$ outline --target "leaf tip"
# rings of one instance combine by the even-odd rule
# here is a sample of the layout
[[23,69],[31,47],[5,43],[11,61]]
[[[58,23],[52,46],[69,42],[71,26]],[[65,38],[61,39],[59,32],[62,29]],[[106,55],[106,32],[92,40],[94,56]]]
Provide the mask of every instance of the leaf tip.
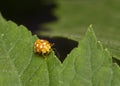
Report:
[[108,51],[107,47],[106,49],[105,47],[105,51]]
[[108,49],[106,48],[104,49],[107,56],[111,58],[111,55]]
[[101,47],[102,45],[101,41],[97,41],[97,42]]
[[91,23],[89,27],[92,28],[92,24]]
[[87,33],[91,33],[95,35],[94,33],[93,26],[91,23],[88,28],[88,29]]
[[90,24],[88,30],[88,31],[92,32],[90,31],[93,31],[93,26],[94,25]]
[[105,51],[109,54],[110,54],[109,50],[106,48],[105,47]]
[[92,38],[93,40],[97,41],[97,39],[94,31],[93,28],[92,23],[91,26],[90,24],[86,33],[86,35],[88,38]]
[[98,41],[96,41],[100,44],[102,42]]

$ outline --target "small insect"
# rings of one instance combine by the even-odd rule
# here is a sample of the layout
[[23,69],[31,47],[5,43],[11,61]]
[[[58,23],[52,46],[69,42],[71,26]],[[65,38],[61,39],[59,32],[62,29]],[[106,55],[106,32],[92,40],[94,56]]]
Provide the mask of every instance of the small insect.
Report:
[[49,43],[49,41],[42,39],[37,39],[34,44],[34,52],[36,53],[44,55],[43,56],[50,53],[51,49],[51,46],[52,48],[53,44]]

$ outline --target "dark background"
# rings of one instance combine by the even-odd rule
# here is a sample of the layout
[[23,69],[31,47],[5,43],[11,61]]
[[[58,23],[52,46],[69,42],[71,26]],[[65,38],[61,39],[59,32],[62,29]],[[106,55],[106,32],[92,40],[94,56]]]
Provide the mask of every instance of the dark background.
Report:
[[[15,22],[20,25],[21,24],[25,25],[27,27],[33,32],[34,32],[34,30],[38,29],[38,26],[42,25],[43,23],[55,21],[57,19],[54,14],[53,12],[57,5],[53,0],[4,0],[0,1],[0,12],[2,13],[3,17],[7,19],[7,20],[11,20]],[[43,29],[41,28],[39,26],[39,29]]]
[[[0,1],[0,11],[4,18],[8,20],[12,20],[13,21],[19,25],[21,25],[21,24],[25,26],[30,30],[31,30],[32,33],[35,34],[36,30],[43,31],[41,30],[48,31],[49,31],[49,28],[47,28],[47,29],[42,26],[44,25],[42,24],[47,23],[59,20],[55,14],[54,16],[54,9],[56,9],[60,6],[53,0],[4,0]],[[47,37],[39,36],[39,38],[44,38],[48,40],[52,43],[54,43],[53,49],[60,60],[63,62],[63,61],[67,55],[73,48],[77,46],[78,43],[72,40],[71,40],[64,38],[57,37],[55,38],[51,38]]]

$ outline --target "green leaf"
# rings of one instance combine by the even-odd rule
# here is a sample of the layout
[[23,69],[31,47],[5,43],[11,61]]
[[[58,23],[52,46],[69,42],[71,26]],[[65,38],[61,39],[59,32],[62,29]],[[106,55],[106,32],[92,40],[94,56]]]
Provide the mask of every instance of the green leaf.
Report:
[[78,41],[84,34],[88,25],[93,24],[94,28],[95,27],[94,29],[98,38],[102,41],[105,46],[105,47],[109,48],[110,51],[112,56],[120,60],[120,35],[119,37],[120,31],[120,25],[119,23],[120,19],[119,17],[120,13],[119,8],[120,10],[120,4],[119,6],[120,1],[116,0],[107,0],[109,1],[103,0],[98,1],[92,0],[57,0],[58,6],[58,7],[55,11],[56,16],[58,17],[58,21],[53,23],[49,23],[49,25],[44,25],[44,27],[50,28],[51,31],[47,33],[48,32],[41,32],[40,35],[42,34],[43,35],[55,37],[57,36],[64,37],[71,39],[76,40]]
[[[37,37],[31,35],[31,32],[27,30],[24,26],[18,26],[14,23],[10,21],[6,22],[8,21],[4,20],[0,15],[0,86],[39,86],[39,85],[43,86],[47,86],[50,84],[49,75],[49,68],[51,67],[48,68],[46,61],[43,57],[34,53],[33,48],[33,44]],[[58,61],[55,61],[55,63],[59,63],[58,65],[60,65],[59,60],[57,59],[55,59],[57,57],[55,57],[53,52],[52,52],[45,58],[55,58],[53,59]]]
[[31,31],[30,33],[24,26],[17,26],[14,22],[4,20],[0,15],[0,85],[3,86],[71,86],[114,86],[120,84],[119,82],[120,78],[120,69],[117,65],[113,65],[112,63],[112,59],[108,50],[103,48],[102,44],[98,41],[97,40],[95,35],[91,26],[89,28],[85,36],[82,40],[79,40],[79,44],[77,48],[73,49],[69,55],[68,53],[68,55],[64,62],[62,64],[56,57],[53,51],[51,51],[49,55],[45,57],[48,59],[44,59],[44,57],[40,55],[35,54],[33,50],[33,46],[34,42],[37,38],[37,37],[31,35]]
[[[69,86],[67,85],[71,84],[71,86],[102,86],[110,86],[112,77],[112,64],[110,55],[107,50],[104,50],[100,42],[97,42],[96,38],[95,37],[94,33],[90,28],[86,34],[85,38],[82,40],[81,40],[79,45],[78,48],[77,48],[70,53],[64,63],[64,66],[67,68],[64,68],[63,74],[68,73],[68,70],[70,74],[69,74],[67,78],[65,75],[65,77],[66,85],[64,86]],[[71,76],[69,76],[69,75],[73,75]],[[71,79],[68,78],[72,77],[71,78]],[[71,61],[72,58],[72,63]]]
[[113,75],[112,82],[112,86],[118,86],[120,84],[119,80],[120,82],[120,77],[119,79],[120,73],[120,68],[117,64],[113,64]]

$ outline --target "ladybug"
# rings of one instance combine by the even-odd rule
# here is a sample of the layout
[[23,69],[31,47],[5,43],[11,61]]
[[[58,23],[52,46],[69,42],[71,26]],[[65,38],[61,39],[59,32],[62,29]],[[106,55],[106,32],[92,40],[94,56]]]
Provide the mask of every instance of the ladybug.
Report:
[[52,48],[53,44],[49,43],[49,41],[42,39],[37,39],[34,44],[34,52],[40,54],[45,55],[50,53],[51,49],[51,46]]

